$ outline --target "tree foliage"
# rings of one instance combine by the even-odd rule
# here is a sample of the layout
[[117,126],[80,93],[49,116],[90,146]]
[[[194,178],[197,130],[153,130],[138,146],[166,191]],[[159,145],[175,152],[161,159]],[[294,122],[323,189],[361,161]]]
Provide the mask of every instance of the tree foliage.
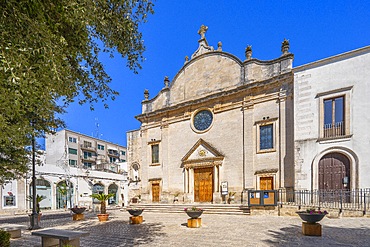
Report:
[[65,108],[76,99],[80,104],[88,103],[92,109],[95,103],[102,101],[107,108],[106,101],[114,98],[119,93],[108,87],[111,79],[104,69],[103,65],[99,60],[99,54],[103,52],[113,57],[116,51],[125,58],[130,69],[137,72],[143,59],[144,47],[139,25],[147,21],[147,15],[153,13],[153,3],[149,0],[8,0],[0,2],[0,48],[0,169],[0,175],[3,180],[7,178],[14,178],[25,173],[28,151],[25,147],[31,144],[31,138],[41,136],[45,133],[64,126],[63,121],[56,116],[65,112]]

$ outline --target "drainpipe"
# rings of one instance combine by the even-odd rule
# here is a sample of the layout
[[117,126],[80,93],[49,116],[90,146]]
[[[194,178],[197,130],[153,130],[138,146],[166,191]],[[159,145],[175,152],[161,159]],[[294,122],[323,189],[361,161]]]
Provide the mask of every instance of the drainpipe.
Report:
[[[281,112],[281,96],[279,92],[279,155],[278,153],[279,161],[279,188],[282,188],[282,184],[281,169],[281,154],[282,150],[281,143],[281,128],[282,130],[281,121],[281,117],[282,119]],[[286,136],[286,133],[285,134]]]
[[244,109],[244,103],[243,101],[243,105],[241,109],[242,111],[242,144],[242,148],[243,168],[243,189],[241,193],[241,204],[243,204],[243,196],[245,189],[245,121],[244,116],[245,118]]

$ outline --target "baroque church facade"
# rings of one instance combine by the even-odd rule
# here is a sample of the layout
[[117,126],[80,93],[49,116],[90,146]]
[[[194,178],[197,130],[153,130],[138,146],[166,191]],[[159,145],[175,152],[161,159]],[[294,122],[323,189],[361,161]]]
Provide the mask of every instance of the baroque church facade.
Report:
[[185,63],[170,83],[167,76],[164,80],[164,88],[153,98],[149,98],[149,92],[145,90],[142,105],[142,113],[135,118],[141,122],[141,128],[127,133],[129,167],[139,173],[140,188],[132,192],[132,195],[140,195],[142,202],[171,202],[176,195],[184,203],[199,202],[224,203],[225,199],[221,192],[221,184],[229,192],[235,192],[236,201],[247,201],[247,190],[273,190],[280,189],[291,190],[294,186],[294,130],[293,125],[294,111],[293,100],[294,76],[292,70],[293,55],[289,51],[289,42],[285,39],[281,46],[282,53],[280,57],[267,61],[262,61],[252,57],[252,50],[250,46],[246,47],[244,61],[222,50],[221,41],[216,49],[209,45],[205,36],[208,27],[202,26],[198,32],[200,36],[199,46],[190,59],[185,57]]

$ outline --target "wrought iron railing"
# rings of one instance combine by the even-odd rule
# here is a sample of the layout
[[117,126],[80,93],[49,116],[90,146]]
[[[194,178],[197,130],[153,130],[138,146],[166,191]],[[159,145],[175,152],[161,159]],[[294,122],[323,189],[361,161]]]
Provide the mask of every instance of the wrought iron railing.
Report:
[[341,211],[345,209],[348,210],[352,210],[361,211],[365,214],[370,211],[370,187],[365,189],[339,190],[297,190],[293,191],[283,190],[279,190],[279,194],[278,203],[284,205],[289,205],[310,207],[325,208],[339,209]]
[[337,122],[334,124],[324,124],[324,138],[335,137],[344,136],[345,134],[344,123],[342,122]]

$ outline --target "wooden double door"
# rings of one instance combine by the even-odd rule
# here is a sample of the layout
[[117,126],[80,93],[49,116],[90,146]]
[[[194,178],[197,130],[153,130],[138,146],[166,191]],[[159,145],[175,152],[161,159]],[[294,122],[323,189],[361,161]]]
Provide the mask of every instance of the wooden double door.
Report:
[[273,178],[272,176],[270,177],[260,177],[260,190],[273,190]]
[[152,202],[159,202],[160,200],[160,183],[158,182],[154,183],[152,183]]
[[351,190],[350,181],[350,162],[348,158],[344,155],[339,153],[330,153],[322,157],[322,158],[319,162],[319,179],[320,201],[335,201],[344,200],[344,202],[349,202],[350,198],[350,188]]
[[211,167],[209,168],[202,168],[194,169],[194,201],[197,202],[212,202],[213,200],[213,168]]

